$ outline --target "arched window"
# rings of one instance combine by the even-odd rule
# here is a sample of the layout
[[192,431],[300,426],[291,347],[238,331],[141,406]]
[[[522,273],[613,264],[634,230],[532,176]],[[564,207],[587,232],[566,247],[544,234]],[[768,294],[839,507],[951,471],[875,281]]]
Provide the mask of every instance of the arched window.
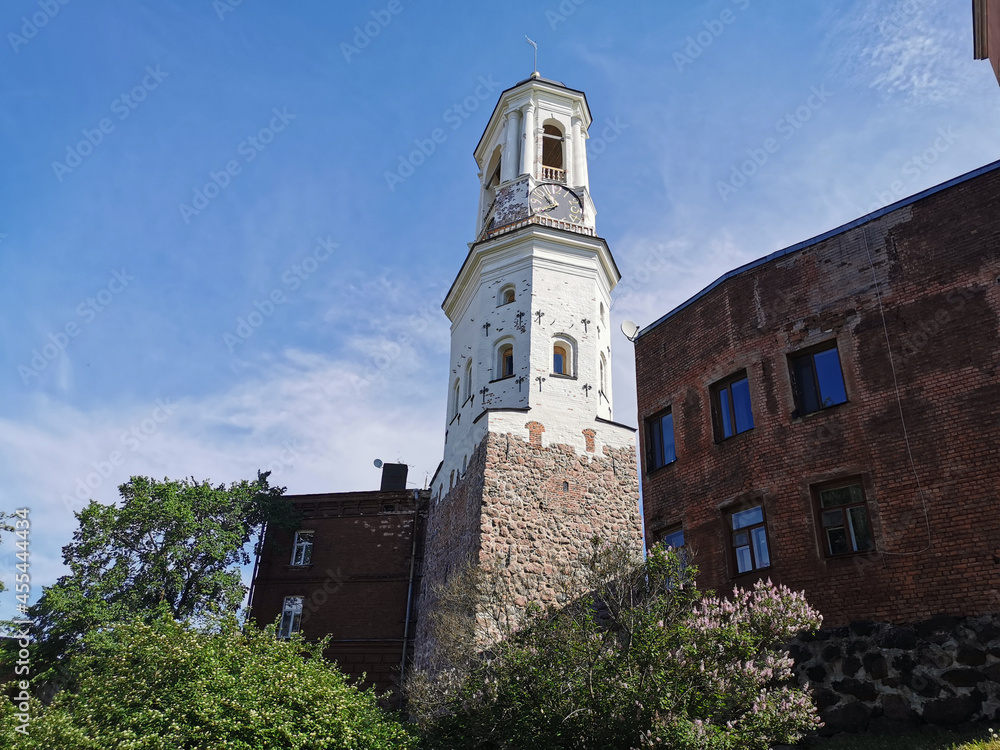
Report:
[[559,127],[553,124],[545,124],[543,128],[542,141],[542,153],[543,179],[565,182],[565,172],[563,152],[563,133]]
[[606,395],[607,391],[606,380],[606,364],[604,355],[601,354],[599,365],[599,379],[600,393]]
[[465,395],[467,399],[472,396],[472,387],[473,363],[471,359],[466,362],[465,377]]
[[452,415],[454,416],[458,414],[461,406],[461,392],[460,381],[456,380],[453,387],[452,410]]
[[497,299],[497,307],[512,303],[515,301],[515,289],[514,285],[506,285],[500,289]]
[[553,374],[568,376],[575,376],[575,348],[573,342],[565,336],[560,336],[553,341],[552,348],[552,370]]
[[512,377],[514,373],[513,344],[502,344],[498,349],[497,358],[497,365],[498,379],[503,378]]
[[553,372],[558,374],[569,375],[568,368],[569,356],[564,345],[558,344],[553,347]]

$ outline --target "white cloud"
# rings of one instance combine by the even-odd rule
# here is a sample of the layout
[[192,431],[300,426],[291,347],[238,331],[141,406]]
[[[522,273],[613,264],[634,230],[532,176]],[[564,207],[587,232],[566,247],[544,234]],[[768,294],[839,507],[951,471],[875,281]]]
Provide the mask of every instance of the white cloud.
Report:
[[[226,392],[197,398],[152,398],[147,402],[84,410],[42,396],[36,397],[22,419],[0,421],[0,449],[8,491],[3,508],[31,508],[34,596],[63,572],[58,564],[60,546],[69,542],[77,524],[70,511],[80,509],[89,497],[107,503],[118,500],[117,486],[133,476],[210,479],[215,483],[254,477],[257,470],[272,470],[271,484],[287,486],[289,494],[378,489],[380,474],[372,465],[373,458],[409,463],[411,486],[421,487],[441,458],[443,432],[444,392],[419,347],[403,347],[387,366],[366,372],[365,365],[332,360],[320,355],[293,350]],[[354,348],[376,354],[385,350],[385,339],[355,339]],[[0,574],[9,578],[10,547],[0,548]]]
[[859,83],[865,83],[885,98],[918,105],[945,103],[963,96],[970,86],[968,61],[971,56],[970,31],[971,13],[967,4],[929,0],[860,0],[851,11],[835,26],[830,38],[831,49],[837,62]]

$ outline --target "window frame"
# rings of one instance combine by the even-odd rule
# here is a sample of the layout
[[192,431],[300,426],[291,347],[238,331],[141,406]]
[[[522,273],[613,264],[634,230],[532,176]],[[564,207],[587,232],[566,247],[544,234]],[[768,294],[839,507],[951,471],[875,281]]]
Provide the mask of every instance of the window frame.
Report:
[[[277,630],[277,637],[284,640],[290,639],[292,635],[301,631],[302,619],[305,597],[301,595],[284,596],[280,619]],[[294,602],[290,608],[289,603],[298,600],[297,610]]]
[[[552,337],[549,349],[549,358],[550,374],[557,377],[563,378],[576,379],[577,375],[577,348],[575,340],[564,334],[557,334]],[[562,348],[564,352],[564,371],[560,372],[555,369],[555,352],[556,348]]]
[[[497,307],[501,307],[513,303],[517,299],[515,284],[506,284],[499,289],[497,296]],[[506,297],[509,293],[511,295],[511,299],[507,301]]]
[[[760,499],[727,508],[724,513],[727,541],[727,554],[730,560],[731,577],[747,576],[772,568],[774,564],[770,536],[768,529],[768,515],[764,500]],[[755,510],[760,509],[760,521],[748,524],[734,529],[734,518],[739,514]],[[754,532],[760,528],[763,532],[764,551],[767,555],[767,564],[759,565],[759,555],[756,545],[758,540]],[[746,548],[749,553],[752,565],[747,570],[740,570],[741,557],[738,550]],[[737,545],[737,536],[742,532],[747,534],[747,542]]]
[[[856,475],[810,485],[810,490],[816,523],[817,536],[824,559],[842,559],[876,551],[877,547],[871,511],[863,477]],[[825,507],[822,502],[822,492],[857,486],[862,500]],[[864,511],[870,546],[863,548],[857,548],[857,530],[854,525],[850,510],[859,508]],[[842,552],[834,552],[826,528],[843,528],[848,531],[846,539],[855,548]],[[824,525],[824,515],[840,510],[842,526]]]
[[[844,369],[840,354],[838,340],[834,338],[813,346],[808,347],[797,351],[788,353],[787,357],[789,374],[795,408],[792,415],[794,419],[823,411],[850,401],[847,389],[847,384],[844,375]],[[825,405],[815,360],[815,356],[833,350],[836,354],[840,384],[844,394],[843,400],[831,403]],[[796,364],[808,357],[811,377],[811,385],[817,406],[813,409],[806,410],[803,384],[797,374],[798,369]]]
[[[710,387],[711,407],[715,442],[720,443],[754,429],[755,425],[753,413],[753,399],[750,390],[749,371],[744,368],[714,383]],[[733,394],[733,385],[746,380],[747,386],[747,395],[751,424],[741,430],[737,430],[737,414]],[[729,416],[730,434],[725,434],[725,416]],[[722,396],[724,390],[726,394],[726,402],[724,405]]]
[[[497,346],[497,368],[498,376],[494,379],[499,380],[514,377],[514,347],[512,341],[505,341]],[[508,361],[510,362],[509,372],[506,371],[507,367],[505,366]]]
[[[672,464],[677,461],[676,441],[675,427],[673,418],[672,407],[668,407],[659,411],[645,419],[646,458],[648,463],[647,474],[654,472]],[[671,423],[671,434],[672,458],[667,461],[667,455],[664,449],[664,442],[662,438],[662,420],[669,416]],[[657,443],[653,438],[653,429],[660,429],[659,455],[654,455]]]
[[[295,532],[293,539],[292,554],[290,566],[295,567],[307,567],[312,565],[312,555],[315,542],[315,530],[302,529]],[[307,542],[300,540],[300,535],[310,535]],[[304,553],[301,557],[307,557],[306,561],[301,561],[300,556],[300,551]]]

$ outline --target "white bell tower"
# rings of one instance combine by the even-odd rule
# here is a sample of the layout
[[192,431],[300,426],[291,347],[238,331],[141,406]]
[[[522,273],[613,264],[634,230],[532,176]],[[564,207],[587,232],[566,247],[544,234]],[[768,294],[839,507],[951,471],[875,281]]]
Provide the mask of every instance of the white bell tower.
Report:
[[[596,211],[590,194],[585,141],[591,117],[585,94],[535,74],[502,93],[474,154],[480,170],[480,198],[475,240],[442,306],[452,324],[444,459],[433,480],[424,563],[423,606],[431,604],[433,589],[461,562],[504,559],[526,600],[544,601],[552,592],[537,572],[563,564],[596,535],[619,538],[624,534],[641,547],[634,429],[613,422],[610,313],[611,293],[621,277],[606,242],[596,235]],[[418,644],[418,652],[427,656],[434,647]]]

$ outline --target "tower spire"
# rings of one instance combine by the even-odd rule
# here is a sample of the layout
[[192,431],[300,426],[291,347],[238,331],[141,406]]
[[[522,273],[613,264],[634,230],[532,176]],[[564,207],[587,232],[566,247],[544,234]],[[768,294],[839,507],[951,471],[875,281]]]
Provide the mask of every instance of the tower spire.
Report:
[[525,38],[527,41],[534,49],[533,71],[531,75],[532,78],[540,77],[540,73],[538,72],[537,59],[537,53],[538,47],[537,43],[525,35]]

